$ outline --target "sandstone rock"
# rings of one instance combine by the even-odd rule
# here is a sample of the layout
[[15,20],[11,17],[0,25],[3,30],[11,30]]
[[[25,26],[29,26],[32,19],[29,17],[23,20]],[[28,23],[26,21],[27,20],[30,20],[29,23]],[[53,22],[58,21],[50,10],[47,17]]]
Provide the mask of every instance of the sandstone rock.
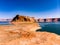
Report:
[[40,25],[35,21],[37,20],[33,18],[35,17],[23,16],[16,15],[12,20],[11,22],[12,24],[17,26],[18,28],[18,25],[20,29],[20,26],[23,30],[32,31],[36,31],[37,29],[41,29]]
[[32,17],[26,16],[22,16],[16,15],[12,20],[12,22],[36,22],[36,20]]
[[[13,30],[15,31],[19,29],[21,32],[22,30],[30,32],[31,31],[36,31],[37,29],[41,29],[41,28],[38,23],[20,23],[16,25],[14,25],[2,26],[0,26],[0,30],[10,31]],[[15,24],[17,23],[15,22],[14,22]]]
[[[0,26],[1,30],[0,31],[0,45],[60,45],[60,36],[53,33],[45,32],[41,32],[31,31],[27,31],[29,30],[33,27],[26,28],[29,27],[27,25],[27,24],[20,24],[20,26],[13,25],[11,26]],[[29,24],[28,25],[32,25],[31,26],[33,25]],[[22,28],[25,27],[24,29]],[[35,25],[35,24],[34,23],[34,25]],[[26,30],[26,31],[25,32],[25,30]]]
[[[52,33],[48,33],[48,32],[26,32],[26,31],[20,31],[20,33],[16,33],[16,32],[9,32],[9,34],[12,34],[8,36],[8,39],[5,40],[5,42],[0,43],[0,45],[60,45],[60,36],[57,35]],[[15,34],[18,34],[19,36],[17,36]],[[11,36],[9,37],[9,36]],[[14,35],[14,36],[13,36]],[[1,38],[0,39],[1,39]]]
[[41,29],[39,26],[39,24],[35,22],[35,20],[31,18],[30,20],[30,17],[22,16],[17,15],[15,18],[14,17],[12,21],[14,25],[2,26],[0,26],[0,45],[60,45],[60,36],[56,34],[48,32],[36,32],[37,29]]

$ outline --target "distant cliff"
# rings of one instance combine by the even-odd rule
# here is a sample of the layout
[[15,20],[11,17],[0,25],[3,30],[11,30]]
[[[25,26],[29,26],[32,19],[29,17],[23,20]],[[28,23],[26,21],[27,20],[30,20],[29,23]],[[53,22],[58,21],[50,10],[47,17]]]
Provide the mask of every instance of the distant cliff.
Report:
[[[0,26],[0,45],[60,45],[60,35],[58,35],[53,33],[42,31],[44,32],[39,31],[39,32],[35,30],[41,29],[40,25],[38,23],[34,23],[35,22],[36,22],[34,18],[27,16],[21,16],[17,15],[12,19],[11,23],[12,22],[18,25],[6,25],[8,26],[4,25]],[[29,22],[33,22],[31,23],[29,23]],[[27,22],[28,22],[27,24],[26,22]],[[49,20],[48,19],[48,21],[49,21]],[[42,22],[43,22],[43,21],[42,20]],[[22,23],[21,24],[21,22],[22,22]]]
[[27,30],[30,31],[35,31],[39,29],[41,29],[40,25],[37,23],[35,18],[33,17],[25,16],[17,15],[12,19],[11,23],[14,25],[18,26],[24,30],[27,31]]
[[12,22],[36,22],[36,18],[35,20],[34,17],[25,16],[17,15],[12,19],[11,23]]
[[0,19],[0,21],[11,21],[13,19]]
[[40,18],[36,20],[38,21],[36,22],[59,22],[60,20],[60,18],[47,18],[45,19],[41,18],[43,19]]

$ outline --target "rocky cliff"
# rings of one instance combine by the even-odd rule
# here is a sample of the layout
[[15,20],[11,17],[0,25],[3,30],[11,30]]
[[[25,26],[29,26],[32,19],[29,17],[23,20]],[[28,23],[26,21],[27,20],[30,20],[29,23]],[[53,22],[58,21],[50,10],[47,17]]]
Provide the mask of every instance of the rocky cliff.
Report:
[[[14,25],[8,25],[8,26],[0,26],[0,45],[60,45],[60,35],[57,35],[58,34],[50,33],[50,32],[36,32],[37,29],[41,29],[38,23],[35,22],[35,19],[32,18],[30,19],[30,17],[26,17],[26,16],[19,16],[18,14],[16,17],[13,18],[13,20],[11,22],[15,22],[13,23]],[[22,22],[22,23],[21,23]],[[28,23],[27,22],[28,22]],[[30,23],[31,22],[31,23]],[[35,22],[35,23],[34,22]]]
[[60,45],[60,36],[57,35],[52,33],[46,32],[29,32],[22,30],[18,29],[16,30],[17,29],[9,31],[5,30],[5,31],[0,30],[0,45]]
[[32,22],[32,23],[37,21],[32,17],[26,16],[24,16],[16,15],[12,20],[11,22]]
[[12,24],[20,27],[20,28],[25,30],[26,32],[26,30],[29,31],[36,31],[37,29],[41,29],[40,25],[37,23],[35,18],[33,17],[26,16],[16,15],[12,20],[11,22]]

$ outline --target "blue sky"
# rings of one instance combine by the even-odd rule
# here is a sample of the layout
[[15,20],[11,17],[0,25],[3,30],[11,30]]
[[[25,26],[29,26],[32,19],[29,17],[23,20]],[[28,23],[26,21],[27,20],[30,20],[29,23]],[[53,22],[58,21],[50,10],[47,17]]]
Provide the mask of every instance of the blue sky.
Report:
[[15,16],[17,14],[29,16],[33,17],[31,16],[38,18],[57,18],[58,17],[59,19],[60,15],[60,12],[59,14],[60,10],[60,3],[59,5],[60,0],[0,0],[0,18],[11,18]]

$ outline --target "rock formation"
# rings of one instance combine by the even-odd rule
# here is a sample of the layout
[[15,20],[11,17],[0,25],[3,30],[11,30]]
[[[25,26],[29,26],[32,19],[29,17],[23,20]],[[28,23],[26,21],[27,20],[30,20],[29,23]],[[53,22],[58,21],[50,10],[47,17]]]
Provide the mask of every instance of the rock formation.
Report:
[[[60,45],[60,36],[56,34],[53,33],[50,33],[50,32],[36,32],[37,29],[42,29],[39,27],[38,23],[35,22],[35,19],[32,19],[32,18],[30,19],[30,17],[26,17],[26,16],[20,16],[18,15],[15,17],[13,19],[11,22],[15,22],[13,23],[14,25],[8,25],[8,26],[0,26],[0,45]],[[21,23],[22,22],[22,23]],[[28,23],[27,23],[28,22]],[[14,23],[15,23],[15,24]]]
[[[20,27],[26,31],[26,30],[29,31],[36,31],[37,29],[41,29],[40,25],[35,21],[37,20],[33,18],[35,17],[23,16],[19,15],[21,16],[17,15],[12,19],[11,23]],[[31,29],[30,30],[30,28],[31,28]]]
[[12,20],[11,22],[36,22],[36,20],[32,17],[26,16],[22,16],[16,15]]
[[11,31],[5,32],[3,30],[1,34],[0,32],[0,45],[60,45],[60,36],[57,35],[52,33],[44,32],[32,32],[22,31],[24,30],[20,31],[21,30],[17,31],[19,30],[15,31]]

